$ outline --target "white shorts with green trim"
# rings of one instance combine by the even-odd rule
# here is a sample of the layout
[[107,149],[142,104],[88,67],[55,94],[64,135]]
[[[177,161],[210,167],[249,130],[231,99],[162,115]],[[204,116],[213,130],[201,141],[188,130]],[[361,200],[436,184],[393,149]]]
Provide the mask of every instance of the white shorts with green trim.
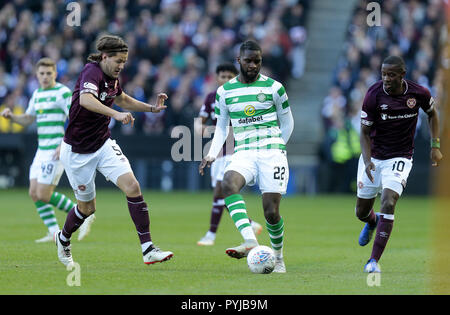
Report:
[[225,169],[225,173],[229,171],[236,171],[244,177],[247,185],[251,186],[257,183],[262,193],[277,193],[284,194],[286,193],[289,176],[289,170],[287,158],[285,150],[273,149],[264,149],[260,150],[245,150],[239,151],[233,154],[230,161]]
[[37,150],[32,163],[30,167],[29,176],[29,181],[36,179],[38,183],[48,185],[57,185],[64,171],[64,168],[60,160],[53,160],[54,156],[55,150],[47,151]]

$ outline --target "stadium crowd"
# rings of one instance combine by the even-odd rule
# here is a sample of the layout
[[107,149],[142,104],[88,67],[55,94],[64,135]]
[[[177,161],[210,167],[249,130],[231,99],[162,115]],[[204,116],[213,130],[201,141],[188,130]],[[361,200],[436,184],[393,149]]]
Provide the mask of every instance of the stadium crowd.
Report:
[[[381,64],[384,58],[390,55],[398,55],[404,59],[407,67],[406,77],[428,88],[438,104],[442,86],[442,75],[438,68],[440,58],[439,54],[443,31],[445,27],[443,4],[441,0],[411,0],[407,1],[393,0],[377,1],[381,8],[381,26],[369,26],[367,22],[368,13],[367,4],[372,1],[365,0],[358,2],[349,24],[342,54],[332,76],[332,87],[324,100],[321,113],[326,134],[322,148],[322,158],[331,164],[334,170],[339,170],[342,176],[335,176],[336,182],[329,182],[329,191],[335,190],[341,192],[350,190],[350,177],[354,181],[356,175],[355,171],[360,153],[359,139],[360,123],[360,111],[366,91],[372,84],[381,79],[380,74]],[[420,126],[423,116],[419,116],[418,131]]]
[[[101,33],[109,33],[121,36],[129,45],[129,56],[127,64],[121,75],[121,83],[124,90],[137,99],[153,103],[155,94],[164,90],[169,96],[168,109],[162,113],[156,114],[136,113],[135,127],[115,125],[124,133],[139,133],[152,134],[169,133],[172,127],[178,125],[192,126],[206,94],[215,89],[214,70],[219,63],[233,61],[237,55],[237,46],[246,39],[254,38],[261,44],[264,55],[263,73],[281,81],[286,85],[288,77],[301,77],[304,62],[301,49],[306,39],[305,20],[309,0],[161,0],[76,1],[80,5],[81,21],[80,26],[68,26],[67,21],[67,4],[72,1],[56,0],[33,1],[27,0],[14,0],[4,4],[0,9],[0,109],[6,106],[14,107],[16,113],[23,112],[27,107],[29,97],[38,86],[33,67],[40,58],[45,56],[57,60],[58,74],[57,80],[72,89],[89,53],[95,51],[95,40]],[[0,126],[0,132],[21,132],[6,123]]]

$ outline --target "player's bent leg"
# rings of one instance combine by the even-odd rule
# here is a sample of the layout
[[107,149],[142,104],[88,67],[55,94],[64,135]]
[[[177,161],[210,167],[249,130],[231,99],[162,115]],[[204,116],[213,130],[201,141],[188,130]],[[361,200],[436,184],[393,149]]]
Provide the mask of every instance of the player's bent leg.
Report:
[[141,192],[139,183],[132,172],[128,172],[119,176],[117,179],[116,185],[125,193],[127,197],[137,197],[141,195]]
[[29,194],[35,204],[37,212],[43,222],[48,230],[47,234],[43,237],[34,241],[37,243],[51,242],[53,238],[53,233],[59,230],[59,226],[58,226],[56,217],[52,206],[44,201],[40,200],[39,190],[39,186],[42,186],[43,184],[38,183],[37,179],[31,179],[30,182]]
[[359,236],[358,240],[359,246],[364,246],[368,244],[372,238],[374,232],[377,226],[379,219],[379,214],[374,213],[373,209],[373,205],[375,201],[375,198],[367,199],[357,197],[357,203],[356,201],[355,214],[359,220],[366,223],[363,228]]
[[147,205],[143,198],[139,184],[132,171],[121,175],[117,179],[115,183],[126,195],[127,203],[130,215],[135,226],[141,245],[143,256],[143,261],[147,265],[166,261],[173,257],[173,253],[169,251],[163,251],[154,245],[151,238],[150,229],[150,220]]
[[378,263],[384,251],[392,231],[394,220],[394,216],[395,206],[399,197],[399,193],[390,189],[386,188],[382,190],[381,203],[381,216],[378,224],[375,238],[372,250],[372,253],[369,261],[373,260]]
[[222,182],[222,189],[225,197],[225,204],[236,227],[241,234],[244,240],[244,243],[238,246],[226,249],[226,254],[231,257],[239,259],[247,256],[250,250],[258,245],[255,234],[250,223],[247,213],[245,202],[242,196],[239,192],[244,186],[247,180],[241,174],[235,171],[227,171]]
[[275,267],[273,272],[280,273],[285,273],[286,269],[283,257],[284,224],[284,221],[279,212],[279,207],[281,199],[281,193],[263,193],[262,198],[263,204],[264,214],[266,221],[266,227],[269,234],[270,242],[275,254],[276,262]]
[[60,262],[67,266],[68,264],[73,263],[73,260],[71,252],[71,246],[70,242],[72,234],[84,223],[86,218],[91,215],[95,212],[95,199],[88,201],[84,201],[78,200],[77,205],[72,208],[67,215],[65,223],[62,231],[57,231],[54,235],[54,239],[57,249],[58,258]]
[[77,209],[78,208],[79,208],[81,213],[85,216],[84,221],[79,228],[79,231],[77,239],[80,241],[86,238],[89,233],[90,233],[92,225],[96,218],[94,213],[96,209],[95,204],[95,198],[94,200],[90,202],[86,202],[78,201]]

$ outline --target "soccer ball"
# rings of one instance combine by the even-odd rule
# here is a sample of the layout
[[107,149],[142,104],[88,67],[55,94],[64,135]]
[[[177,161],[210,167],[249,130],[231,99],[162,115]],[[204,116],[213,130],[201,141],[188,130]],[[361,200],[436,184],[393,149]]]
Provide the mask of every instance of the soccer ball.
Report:
[[257,246],[251,250],[248,254],[247,259],[248,266],[251,272],[259,274],[269,274],[274,270],[275,266],[275,257],[274,253],[272,249],[266,246]]

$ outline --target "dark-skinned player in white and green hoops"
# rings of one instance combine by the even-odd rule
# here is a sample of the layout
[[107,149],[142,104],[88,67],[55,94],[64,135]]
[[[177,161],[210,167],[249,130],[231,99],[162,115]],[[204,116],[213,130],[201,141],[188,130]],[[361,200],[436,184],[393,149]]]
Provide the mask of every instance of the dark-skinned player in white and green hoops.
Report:
[[[51,58],[43,58],[36,64],[36,74],[40,87],[33,92],[29,105],[25,113],[20,115],[13,114],[10,109],[6,109],[0,114],[5,118],[26,127],[37,120],[38,148],[30,168],[29,178],[30,182],[29,193],[36,207],[38,214],[49,231],[44,237],[36,240],[37,243],[53,241],[53,233],[59,228],[53,207],[67,213],[76,205],[65,195],[54,191],[64,171],[63,167],[59,160],[60,145],[64,135],[64,125],[69,111],[72,93],[70,89],[61,83],[56,82],[56,64]],[[78,236],[79,240],[83,239],[89,232],[93,219],[89,222],[85,223]]]
[[274,272],[285,273],[286,269],[283,258],[284,222],[279,209],[282,194],[286,193],[289,171],[286,153],[286,145],[293,130],[294,123],[285,89],[282,84],[260,73],[262,61],[262,52],[260,47],[255,41],[247,41],[240,46],[240,54],[237,60],[240,65],[240,74],[219,88],[216,95],[215,113],[217,117],[216,127],[210,150],[199,166],[199,171],[202,176],[205,167],[210,166],[217,156],[227,136],[228,126],[231,119],[235,141],[235,150],[225,170],[222,188],[225,198],[225,204],[236,227],[244,239],[244,244],[226,249],[226,253],[231,257],[240,259],[247,256],[249,251],[258,245],[257,240],[249,221],[245,202],[240,192],[244,186],[258,184],[262,194],[263,209],[271,244],[276,256],[276,264]]

